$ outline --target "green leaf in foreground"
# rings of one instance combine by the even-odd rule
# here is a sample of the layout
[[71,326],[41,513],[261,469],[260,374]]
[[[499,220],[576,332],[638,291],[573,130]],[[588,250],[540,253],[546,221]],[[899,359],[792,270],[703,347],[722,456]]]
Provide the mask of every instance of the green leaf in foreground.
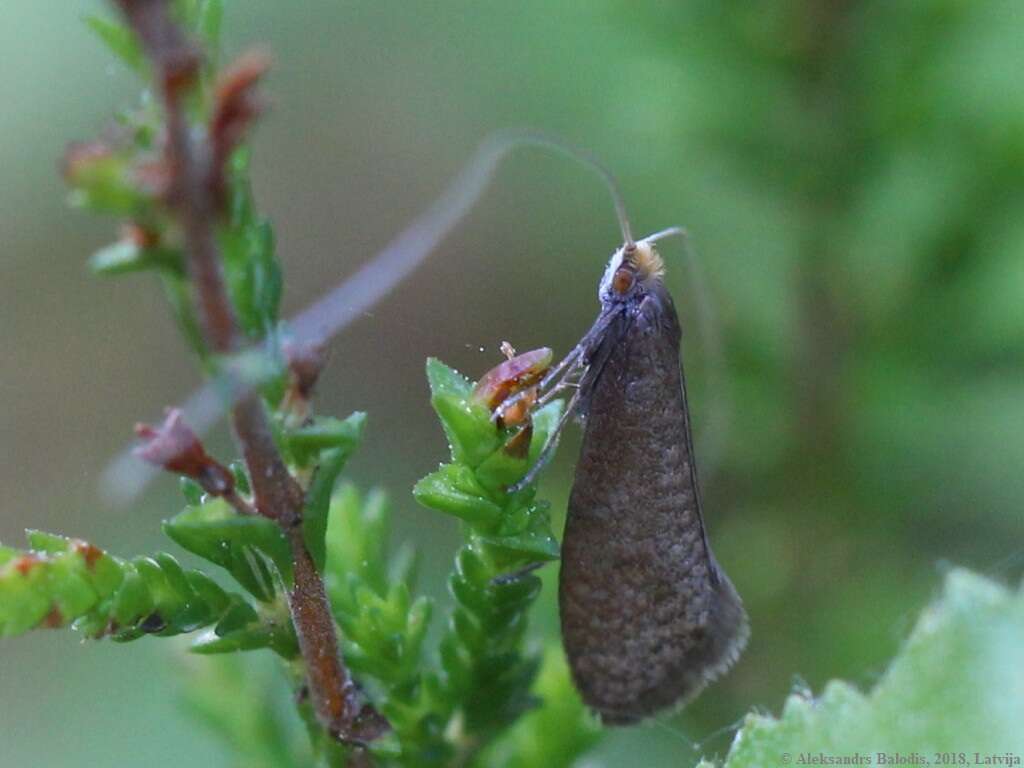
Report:
[[283,435],[283,442],[290,460],[301,466],[315,465],[316,469],[307,492],[303,512],[303,532],[304,540],[318,570],[323,573],[326,558],[325,539],[328,523],[328,510],[337,480],[348,459],[358,446],[361,440],[366,418],[366,413],[356,412],[343,420],[330,417],[317,419],[297,429],[286,431]]
[[264,602],[271,602],[275,597],[274,579],[263,557],[275,564],[286,584],[292,581],[292,566],[289,547],[280,528],[274,521],[258,516],[244,516],[236,512],[222,499],[209,499],[200,505],[190,506],[164,524],[164,532],[183,548],[228,570],[237,581],[255,597]]
[[449,753],[444,737],[444,719],[438,716],[435,676],[424,669],[422,652],[432,608],[428,598],[414,596],[414,568],[407,549],[388,557],[389,513],[384,495],[377,491],[363,496],[349,483],[341,487],[332,500],[326,541],[327,549],[326,586],[342,630],[346,662],[364,685],[375,694],[375,702],[393,727],[391,736],[374,744],[374,752],[385,765],[422,766],[444,765]]
[[598,719],[588,712],[572,683],[564,654],[558,645],[550,645],[545,650],[540,672],[534,684],[533,691],[541,706],[527,713],[474,761],[473,765],[479,768],[531,768],[542,765],[546,768],[569,768],[584,753],[594,746],[601,737],[602,731]]
[[870,755],[875,765],[877,752],[909,754],[915,752],[934,762],[936,752],[964,753],[968,764],[985,764],[986,755],[1024,754],[1024,608],[1024,591],[1013,592],[967,570],[957,569],[948,573],[942,597],[924,612],[900,654],[871,693],[863,694],[845,682],[829,682],[820,698],[791,694],[779,719],[751,713],[737,735],[725,763],[726,768],[758,768],[781,765],[788,760],[797,763],[802,753],[838,756],[860,754]]
[[[471,759],[484,751],[508,727],[539,704],[533,684],[541,661],[526,646],[528,612],[540,589],[540,579],[530,571],[558,556],[558,546],[551,530],[547,504],[535,499],[535,482],[512,494],[506,490],[525,476],[558,418],[561,402],[552,402],[532,414],[529,423],[506,427],[491,418],[490,406],[474,397],[474,383],[434,358],[426,362],[432,404],[449,441],[452,461],[421,480],[414,489],[414,496],[420,504],[462,520],[464,539],[448,584],[455,601],[440,642],[441,672],[433,695],[452,754]],[[508,360],[483,376],[488,388],[506,384]]]
[[[266,625],[240,596],[228,593],[199,571],[183,569],[173,557],[164,553],[123,561],[86,542],[37,531],[28,531],[29,551],[0,547],[0,636],[14,636],[38,627],[55,628],[71,625],[90,637],[110,636],[117,641],[131,641],[147,635],[171,636],[214,625],[252,634]],[[284,631],[270,638],[262,636],[248,640],[247,648],[271,646],[288,649],[290,634]]]

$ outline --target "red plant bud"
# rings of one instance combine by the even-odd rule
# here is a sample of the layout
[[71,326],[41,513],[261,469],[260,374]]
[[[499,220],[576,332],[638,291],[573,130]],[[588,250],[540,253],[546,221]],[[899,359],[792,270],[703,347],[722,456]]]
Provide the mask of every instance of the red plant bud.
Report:
[[287,361],[291,377],[291,384],[290,389],[294,391],[294,395],[302,399],[308,399],[326,363],[327,357],[325,347],[319,343],[290,339],[283,344],[283,352]]
[[533,427],[531,423],[527,423],[523,428],[519,430],[504,444],[503,449],[506,454],[512,458],[525,459],[529,453],[529,449],[533,434]]
[[250,51],[245,53],[224,69],[219,76],[215,93],[213,116],[211,122],[211,134],[216,137],[235,127],[243,128],[251,119],[259,114],[263,105],[254,87],[270,67],[270,58],[266,53],[259,51]]
[[269,68],[271,59],[264,52],[252,51],[242,55],[221,73],[216,87],[213,111],[209,129],[210,140],[213,148],[213,190],[219,201],[223,203],[226,185],[223,176],[224,166],[231,153],[241,142],[251,123],[263,111],[265,104],[256,89],[257,83]]
[[207,492],[221,497],[234,491],[234,478],[229,470],[207,454],[195,433],[185,424],[180,409],[168,409],[163,423],[157,427],[139,423],[134,430],[143,441],[135,450],[135,454],[147,462],[195,480]]
[[154,247],[160,243],[160,233],[142,226],[134,222],[125,222],[120,229],[120,234],[123,241],[128,242],[141,249]]
[[471,396],[471,400],[485,405],[492,411],[508,398],[538,383],[550,365],[553,355],[551,348],[538,348],[515,356],[501,363],[483,375],[476,385]]

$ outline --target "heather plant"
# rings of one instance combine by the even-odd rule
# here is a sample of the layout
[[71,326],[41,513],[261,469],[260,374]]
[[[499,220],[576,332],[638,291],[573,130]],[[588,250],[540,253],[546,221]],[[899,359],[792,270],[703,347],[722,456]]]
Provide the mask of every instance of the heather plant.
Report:
[[[185,567],[169,551],[122,557],[92,542],[29,530],[25,548],[0,546],[0,637],[67,626],[91,639],[123,642],[188,635],[193,659],[183,667],[182,696],[199,722],[225,739],[240,766],[570,766],[606,733],[578,700],[559,646],[533,642],[527,624],[543,583],[536,570],[560,556],[549,507],[533,482],[519,488],[562,414],[558,400],[514,419],[496,420],[492,411],[505,394],[551,362],[550,349],[513,354],[474,381],[436,359],[427,360],[425,389],[451,450],[447,461],[416,484],[412,495],[425,509],[458,519],[463,535],[448,580],[449,601],[441,603],[417,593],[415,542],[390,542],[390,496],[341,478],[347,461],[358,448],[369,418],[358,412],[343,418],[316,413],[312,394],[325,361],[320,345],[280,318],[282,283],[272,225],[259,213],[250,183],[247,137],[263,107],[258,85],[270,62],[257,52],[224,62],[219,52],[222,0],[117,0],[118,17],[89,17],[90,30],[143,82],[143,96],[99,140],[70,146],[63,168],[76,207],[120,221],[120,236],[89,261],[99,276],[146,275],[159,281],[186,343],[229,414],[240,458],[225,461],[211,455],[185,411],[170,407],[162,424],[137,426],[139,457],[179,477],[183,506],[162,525],[169,542],[203,561],[202,569]],[[830,682],[819,697],[798,688],[777,718],[756,712],[743,720],[723,764],[737,768],[808,762],[799,756],[919,752],[931,762],[1020,765],[1024,607],[1021,595],[965,570],[951,569],[940,597],[924,614],[885,676],[865,694],[843,682]],[[248,651],[265,651],[278,661],[279,677],[270,679],[246,663]],[[699,746],[680,747],[682,760],[696,762]]]
[[[256,86],[269,65],[266,56],[252,52],[221,66],[217,48],[222,15],[220,0],[166,3],[123,0],[120,19],[89,17],[88,26],[146,85],[140,103],[122,113],[101,140],[70,146],[63,167],[76,207],[121,219],[121,237],[91,258],[93,272],[107,276],[149,272],[163,283],[170,308],[199,365],[221,390],[243,458],[225,464],[210,455],[180,409],[170,408],[162,424],[137,426],[140,458],[180,476],[185,508],[163,524],[171,541],[231,576],[234,587],[165,553],[119,558],[91,543],[30,530],[27,550],[2,549],[0,633],[11,636],[36,628],[70,626],[88,637],[124,641],[192,634],[191,651],[206,657],[267,648],[281,660],[309,735],[309,749],[295,749],[282,724],[240,750],[299,765],[310,759],[337,766],[368,760],[405,765],[468,764],[533,706],[541,654],[526,647],[527,613],[541,586],[532,569],[559,556],[546,503],[537,499],[535,483],[508,494],[534,462],[560,411],[553,402],[516,427],[499,426],[492,417],[493,393],[433,359],[426,365],[431,399],[452,448],[451,461],[416,485],[415,496],[425,506],[461,519],[466,535],[449,582],[454,604],[434,652],[424,652],[433,602],[415,594],[415,554],[410,548],[388,551],[388,508],[381,493],[362,494],[338,478],[364,432],[365,414],[355,413],[343,419],[315,414],[310,397],[323,362],[318,346],[294,334],[278,315],[283,283],[271,225],[258,213],[250,185],[246,136],[263,103]],[[210,674],[235,680],[217,693],[200,684],[188,698],[238,746],[247,740],[241,730],[261,720],[258,695],[250,719],[235,714],[248,683],[231,665]],[[572,696],[566,670],[551,653],[544,681],[552,699]],[[594,726],[579,706],[570,728],[589,735]]]

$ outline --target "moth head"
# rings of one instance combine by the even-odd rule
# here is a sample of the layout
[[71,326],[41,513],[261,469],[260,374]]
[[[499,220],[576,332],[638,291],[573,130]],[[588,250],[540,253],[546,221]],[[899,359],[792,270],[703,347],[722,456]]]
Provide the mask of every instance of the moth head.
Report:
[[661,279],[664,273],[664,265],[662,259],[652,244],[646,241],[639,241],[620,248],[613,254],[600,285],[599,297],[602,301],[619,302],[629,301],[643,291],[647,283],[653,279]]

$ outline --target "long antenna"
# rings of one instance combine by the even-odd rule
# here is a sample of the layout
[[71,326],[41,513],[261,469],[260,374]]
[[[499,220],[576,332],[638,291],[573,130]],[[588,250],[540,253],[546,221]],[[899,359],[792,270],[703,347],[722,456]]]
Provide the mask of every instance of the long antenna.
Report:
[[607,168],[586,151],[535,131],[513,129],[492,134],[480,146],[471,160],[432,205],[354,274],[294,317],[288,326],[298,340],[316,343],[324,343],[374,305],[414,270],[462,219],[482,196],[502,160],[515,149],[532,146],[544,148],[566,156],[589,168],[601,177],[612,199],[625,246],[629,248],[635,245],[622,196],[615,178]]
[[495,139],[511,141],[518,146],[532,145],[545,148],[566,156],[593,170],[601,177],[612,199],[623,240],[623,244],[629,251],[635,246],[630,223],[618,182],[610,170],[588,151],[553,138],[539,132],[514,130],[493,135]]
[[[601,177],[613,201],[625,248],[636,247],[618,184],[609,170],[586,151],[536,131],[511,129],[492,134],[481,144],[469,162],[436,200],[405,229],[353,274],[306,308],[287,323],[287,328],[297,341],[315,344],[324,344],[372,307],[415,270],[467,214],[484,193],[502,160],[514,149],[533,146],[547,149],[566,156],[589,168]],[[137,498],[157,472],[133,456],[130,448],[121,452],[104,470],[100,483],[103,496],[111,504],[124,505]],[[219,381],[210,382],[189,397],[182,407],[185,419],[198,434],[207,431],[246,387],[257,386],[260,382],[241,376],[246,386],[226,387]]]
[[641,239],[645,243],[651,243],[677,236],[683,238],[683,253],[685,265],[691,282],[698,329],[707,366],[708,389],[719,394],[709,399],[710,406],[706,413],[705,423],[698,436],[704,458],[702,464],[705,474],[714,474],[730,430],[732,408],[723,394],[728,388],[725,384],[727,377],[724,347],[718,314],[709,298],[710,288],[699,259],[686,228],[675,226],[661,230]]
[[674,226],[658,231],[641,239],[643,242],[652,243],[671,237],[678,236],[683,238],[688,241],[688,232],[684,227]]

